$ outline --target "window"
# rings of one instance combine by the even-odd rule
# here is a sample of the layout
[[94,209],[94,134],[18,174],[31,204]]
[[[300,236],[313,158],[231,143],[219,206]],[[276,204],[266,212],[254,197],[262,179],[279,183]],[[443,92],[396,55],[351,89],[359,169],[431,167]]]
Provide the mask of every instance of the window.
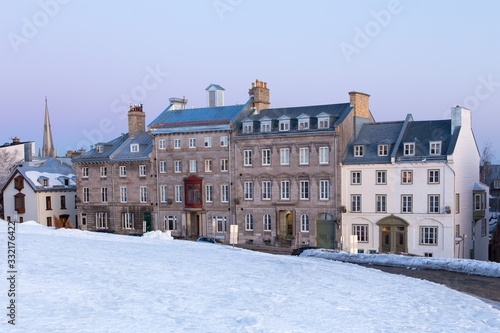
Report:
[[425,226],[421,226],[423,227],[420,227],[420,245],[437,245],[438,243],[437,235],[438,231],[438,227]]
[[220,171],[223,172],[227,172],[228,170],[228,159],[221,159],[220,162]]
[[60,198],[60,201],[61,209],[65,209],[67,208],[66,205],[66,198],[63,194]]
[[165,216],[164,219],[165,226],[165,230],[177,230],[177,216]]
[[145,186],[140,186],[140,203],[146,203],[147,201],[147,187]]
[[159,149],[165,149],[167,148],[166,141],[165,139],[162,139],[158,141],[159,143]]
[[262,200],[270,200],[271,198],[271,181],[262,181]]
[[181,173],[182,171],[182,162],[180,160],[176,160],[175,162],[174,160],[174,172],[177,173]]
[[478,193],[474,194],[474,210],[477,211],[484,210],[484,198],[483,194],[479,194]]
[[225,203],[229,202],[229,185],[221,185],[221,202]]
[[376,171],[376,184],[386,184],[387,174],[385,170],[378,170],[380,171]]
[[329,128],[329,119],[327,118],[323,118],[325,119],[318,119],[318,128],[321,129],[325,129]]
[[456,214],[460,213],[460,195],[461,194],[457,193],[455,195],[455,212]]
[[182,189],[182,185],[175,185],[175,202],[180,202],[184,201],[182,199],[183,195]]
[[289,131],[290,129],[290,121],[289,119],[287,120],[280,120],[279,125],[279,131]]
[[300,199],[303,200],[308,200],[310,199],[309,188],[309,181],[307,180],[301,180],[300,183]]
[[166,173],[166,161],[160,161],[159,164],[159,172],[162,173]]
[[271,122],[269,121],[262,122],[261,120],[261,123],[260,128],[261,132],[271,132]]
[[195,160],[189,160],[189,171],[192,172],[196,172],[197,170],[197,161]]
[[319,147],[319,163],[322,164],[328,164],[329,162],[329,147]]
[[360,157],[364,156],[364,146],[362,145],[354,145],[354,156],[356,157]]
[[181,139],[174,139],[174,149],[180,149],[181,147]]
[[168,198],[167,193],[168,195],[167,189],[167,185],[161,185],[160,188],[160,202],[167,202],[168,200]]
[[289,148],[281,148],[280,151],[280,160],[281,165],[289,165],[289,163],[290,153]]
[[126,177],[126,166],[119,166],[119,176],[122,177]]
[[290,181],[286,180],[287,181],[281,181],[281,200],[289,200],[290,198]]
[[378,147],[378,156],[387,156],[388,154],[388,145],[386,144],[379,144]]
[[308,119],[306,120],[299,120],[299,130],[308,130],[309,128],[309,121]]
[[96,152],[98,153],[102,153],[103,151],[103,146],[101,145],[97,145],[96,148]]
[[263,149],[261,150],[262,156],[262,165],[271,165],[271,150],[269,149]]
[[139,144],[131,144],[130,147],[130,152],[139,152]]
[[145,177],[146,175],[146,165],[139,165],[139,176],[141,177]]
[[404,170],[403,170],[401,174],[401,183],[404,184],[412,184],[413,179],[412,175],[412,171]]
[[101,213],[96,213],[96,227],[99,229],[106,229],[107,227],[107,213],[103,212],[99,212]]
[[429,213],[439,213],[439,203],[440,199],[439,195],[429,195],[428,198],[428,209]]
[[243,126],[243,133],[252,133],[253,131],[253,123],[249,122],[251,123],[244,123]]
[[299,163],[303,165],[305,164],[309,164],[309,148],[305,147],[299,149]]
[[329,180],[320,180],[320,200],[328,200],[329,198]]
[[357,185],[361,184],[361,171],[352,171],[351,174],[351,184],[353,185]]
[[456,225],[455,226],[455,237],[461,237],[462,235],[460,229],[460,225],[458,224]]
[[253,231],[253,215],[249,214],[248,213],[245,217],[245,230],[248,231]]
[[189,141],[189,148],[196,148],[196,138],[190,138]]
[[407,156],[411,156],[415,154],[415,143],[411,142],[413,143],[404,143],[404,155]]
[[439,170],[429,170],[428,173],[428,183],[431,184],[439,184],[440,180],[439,174]]
[[252,150],[244,150],[244,166],[251,166],[252,164]]
[[127,201],[127,188],[125,187],[120,187],[120,202],[122,203],[126,203]]
[[493,189],[500,189],[500,180],[494,180],[493,185]]
[[18,193],[14,195],[14,197],[15,211],[19,214],[23,214],[26,212],[25,203],[25,194],[21,193]]
[[205,188],[205,202],[213,202],[213,185],[206,185]]
[[107,168],[106,166],[102,166],[101,168],[100,166],[100,177],[105,178],[103,177],[107,177]]
[[361,212],[361,195],[357,194],[353,195],[351,195],[351,212]]
[[43,182],[43,186],[48,186],[49,184],[49,183],[48,179],[42,179]]
[[122,216],[122,228],[125,229],[132,229],[133,227],[133,221],[134,217],[133,213],[123,213]]
[[212,147],[212,137],[205,137],[204,140],[204,147],[209,148],[207,147]]
[[412,195],[402,195],[401,210],[402,213],[412,213]]
[[103,203],[107,203],[108,201],[108,188],[106,187],[102,187],[101,190],[101,202]]
[[52,217],[47,217],[47,226],[50,227],[52,226]]
[[217,216],[212,218],[217,228],[217,232],[222,233],[227,231],[227,220],[225,216]]
[[357,236],[357,241],[360,242],[368,242],[368,225],[362,224],[363,225],[355,224],[351,227],[353,227],[352,232],[352,234]]
[[309,216],[304,214],[305,215],[301,215],[301,232],[309,232],[310,230],[310,221]]
[[247,200],[252,200],[253,198],[253,182],[251,181],[248,181],[244,182],[244,199]]
[[271,226],[272,228],[271,221],[271,215],[267,214],[266,213],[263,217],[263,231],[271,231]]
[[441,155],[441,142],[430,142],[429,145],[429,151],[430,155]]
[[212,160],[205,160],[205,164],[204,162],[205,168],[205,172],[212,172]]
[[376,212],[379,213],[385,213],[386,211],[386,195],[376,195]]
[[82,167],[82,178],[88,178],[89,176],[89,171],[88,167]]
[[83,190],[83,201],[84,203],[88,203],[89,201],[89,189],[88,187],[84,187]]
[[481,236],[484,237],[487,235],[487,226],[486,219],[482,219],[481,222]]
[[228,136],[221,136],[220,139],[220,146],[223,147],[227,147],[228,145]]

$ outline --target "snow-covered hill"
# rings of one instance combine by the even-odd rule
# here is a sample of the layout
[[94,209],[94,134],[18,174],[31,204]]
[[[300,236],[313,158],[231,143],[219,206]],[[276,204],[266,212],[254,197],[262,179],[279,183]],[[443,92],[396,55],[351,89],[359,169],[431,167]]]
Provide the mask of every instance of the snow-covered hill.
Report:
[[[17,308],[16,326],[9,325],[5,313],[0,324],[0,332],[411,332],[499,332],[500,312],[478,299],[430,282],[389,274],[350,264],[309,257],[278,256],[244,250],[227,246],[156,238],[136,237],[47,228],[30,222],[17,225],[16,238],[18,271],[16,302]],[[7,268],[3,265],[0,280],[0,303],[7,314]],[[7,241],[6,222],[0,221],[0,240],[5,258]]]

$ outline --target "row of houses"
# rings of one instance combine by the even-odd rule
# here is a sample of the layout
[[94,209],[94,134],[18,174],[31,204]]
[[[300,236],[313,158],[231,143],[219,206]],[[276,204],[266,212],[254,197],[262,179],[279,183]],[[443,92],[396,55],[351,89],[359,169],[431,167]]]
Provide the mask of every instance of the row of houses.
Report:
[[206,88],[208,107],[187,109],[187,99],[171,98],[170,105],[146,127],[143,105],[132,105],[128,114],[128,132],[108,142],[101,142],[72,160],[76,176],[75,223],[83,230],[138,234],[152,230],[170,230],[174,237],[189,239],[210,235],[228,244],[233,229],[239,243],[287,247],[314,246],[344,250],[357,253],[408,253],[425,256],[488,259],[487,188],[479,179],[479,155],[471,127],[471,111],[457,106],[452,108],[449,120],[416,121],[411,114],[401,121],[376,123],[369,107],[369,95],[351,91],[346,103],[280,108],[270,108],[270,92],[266,82],[256,81],[249,90],[249,99],[245,104],[224,106],[224,88],[214,84]]

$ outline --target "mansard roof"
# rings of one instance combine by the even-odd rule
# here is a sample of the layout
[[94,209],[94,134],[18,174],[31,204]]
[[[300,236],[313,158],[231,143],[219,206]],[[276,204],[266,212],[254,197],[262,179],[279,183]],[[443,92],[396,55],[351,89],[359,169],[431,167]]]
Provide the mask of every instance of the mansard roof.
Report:
[[298,118],[302,116],[306,115],[310,117],[316,117],[320,115],[328,115],[332,116],[336,118],[341,118],[351,111],[353,107],[348,103],[342,103],[338,104],[319,105],[311,106],[290,107],[280,108],[276,108],[262,109],[258,114],[254,114],[249,117],[258,120],[265,117],[273,119],[278,119],[284,116],[291,118]]
[[[101,142],[97,143],[95,147],[75,158],[73,160],[74,163],[93,162],[97,162],[108,161],[112,153],[117,149],[118,149],[123,142],[128,139],[129,135],[127,134],[122,134],[121,136],[114,139],[110,141],[105,143]],[[97,146],[103,146],[102,152],[97,152]]]

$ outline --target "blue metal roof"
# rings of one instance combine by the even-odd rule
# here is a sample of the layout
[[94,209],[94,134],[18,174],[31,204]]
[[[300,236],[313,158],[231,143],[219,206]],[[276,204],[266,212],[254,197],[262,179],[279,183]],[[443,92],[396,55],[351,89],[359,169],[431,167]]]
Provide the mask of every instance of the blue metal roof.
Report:
[[208,90],[211,86],[212,88],[212,86],[219,90],[225,90],[224,88],[217,84],[211,84],[204,90]]
[[[35,165],[29,165],[29,163],[23,164],[27,166],[18,167],[16,171],[20,173],[32,188],[36,191],[43,191],[66,190],[74,191],[76,187],[75,177],[76,173],[73,167],[56,158],[46,158],[46,160],[40,163],[40,160],[32,162],[37,164]],[[37,179],[51,179],[50,174],[54,175],[58,175],[56,184],[49,181],[48,187],[33,181],[33,174],[27,172],[34,172],[38,175]],[[61,176],[70,180],[69,185],[65,185],[61,178]]]

